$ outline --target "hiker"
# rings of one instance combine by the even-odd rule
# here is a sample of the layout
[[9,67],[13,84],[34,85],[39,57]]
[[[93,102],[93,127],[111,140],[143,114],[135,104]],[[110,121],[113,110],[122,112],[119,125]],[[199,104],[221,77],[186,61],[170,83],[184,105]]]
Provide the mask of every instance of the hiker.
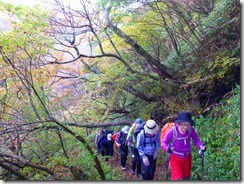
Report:
[[121,130],[117,135],[115,141],[116,146],[121,158],[120,163],[121,169],[122,171],[126,170],[126,164],[128,153],[128,149],[127,140],[126,140],[128,132],[130,127],[128,126],[124,126]]
[[99,155],[101,152],[101,147],[98,141],[99,141],[99,136],[100,138],[101,132],[103,130],[98,130],[96,133],[94,140],[94,142],[95,148]]
[[156,169],[156,160],[158,151],[160,148],[160,141],[159,128],[155,121],[150,119],[149,119],[144,126],[144,127],[137,136],[137,142],[136,146],[138,150],[140,156],[141,164],[141,171],[143,178],[143,180],[153,180]]
[[[194,122],[190,113],[188,112],[179,112],[176,120],[175,121],[176,125],[171,128],[163,139],[161,143],[162,149],[166,151],[170,154],[169,158],[170,160],[169,165],[170,163],[171,173],[171,180],[189,180],[190,178],[191,166],[192,162],[191,147],[191,138],[193,141],[195,146],[197,147],[200,152],[198,153],[203,153],[206,149],[204,142],[201,142],[195,130],[192,126],[194,125]],[[172,141],[173,137],[175,137],[174,140],[173,139]]]
[[105,148],[105,157],[106,155],[105,161],[109,161],[108,157],[112,157],[113,155],[114,149],[113,151],[114,141],[112,139],[112,134],[110,133],[108,134],[107,135],[107,140]]
[[100,149],[100,154],[101,156],[105,156],[105,152],[106,148],[107,137],[106,130],[101,130],[101,132],[98,139],[98,146]]
[[131,169],[131,174],[134,175],[137,173],[137,177],[142,178],[141,169],[141,163],[138,150],[136,147],[137,137],[138,133],[143,129],[144,125],[141,119],[139,118],[137,118],[130,129],[129,130],[127,137],[127,143],[131,150],[132,155],[131,164],[132,168]]

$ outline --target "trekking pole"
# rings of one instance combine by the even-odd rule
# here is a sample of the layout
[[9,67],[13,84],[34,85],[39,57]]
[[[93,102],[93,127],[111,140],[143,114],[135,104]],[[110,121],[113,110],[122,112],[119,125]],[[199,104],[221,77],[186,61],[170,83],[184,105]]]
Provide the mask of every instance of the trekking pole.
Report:
[[165,164],[165,169],[166,171],[165,170],[164,180],[168,180],[168,171],[170,158],[170,154],[169,153],[166,161]]
[[202,151],[200,152],[200,156],[202,159],[202,165],[201,163],[202,167],[202,179],[203,181],[204,173],[204,152]]
[[204,173],[204,152],[206,151],[206,147],[204,142],[203,145],[200,147],[199,154],[202,159],[202,179],[203,181]]
[[204,154],[202,154],[202,179],[204,176]]

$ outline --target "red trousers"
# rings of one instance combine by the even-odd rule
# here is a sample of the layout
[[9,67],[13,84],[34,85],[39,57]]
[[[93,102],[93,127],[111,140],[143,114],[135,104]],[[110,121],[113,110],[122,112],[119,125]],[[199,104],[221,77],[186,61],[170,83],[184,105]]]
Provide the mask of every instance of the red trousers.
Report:
[[174,154],[171,154],[170,157],[171,176],[171,180],[179,180],[190,179],[191,166],[192,160],[192,156],[190,153],[186,158],[182,158]]

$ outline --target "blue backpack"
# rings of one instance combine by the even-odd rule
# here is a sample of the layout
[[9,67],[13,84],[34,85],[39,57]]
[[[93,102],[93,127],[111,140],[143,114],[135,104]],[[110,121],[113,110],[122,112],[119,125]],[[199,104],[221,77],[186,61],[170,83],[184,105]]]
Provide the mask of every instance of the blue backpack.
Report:
[[102,136],[103,136],[100,141],[100,145],[105,145],[105,144],[107,141],[107,136],[109,133],[113,135],[113,130],[103,130],[103,132]]

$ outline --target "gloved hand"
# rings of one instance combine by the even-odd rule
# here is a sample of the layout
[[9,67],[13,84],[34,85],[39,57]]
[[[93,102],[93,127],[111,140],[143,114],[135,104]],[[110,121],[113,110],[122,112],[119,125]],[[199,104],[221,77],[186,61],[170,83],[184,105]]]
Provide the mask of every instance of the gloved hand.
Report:
[[204,155],[205,150],[206,152],[206,146],[204,142],[200,147],[199,152],[200,157],[203,157]]
[[170,147],[172,146],[168,146],[167,152],[170,154],[173,152],[172,148]]
[[155,151],[153,155],[153,159],[156,159],[157,155],[157,151]]
[[148,157],[144,155],[142,158],[143,162],[145,166],[149,166],[149,162]]

